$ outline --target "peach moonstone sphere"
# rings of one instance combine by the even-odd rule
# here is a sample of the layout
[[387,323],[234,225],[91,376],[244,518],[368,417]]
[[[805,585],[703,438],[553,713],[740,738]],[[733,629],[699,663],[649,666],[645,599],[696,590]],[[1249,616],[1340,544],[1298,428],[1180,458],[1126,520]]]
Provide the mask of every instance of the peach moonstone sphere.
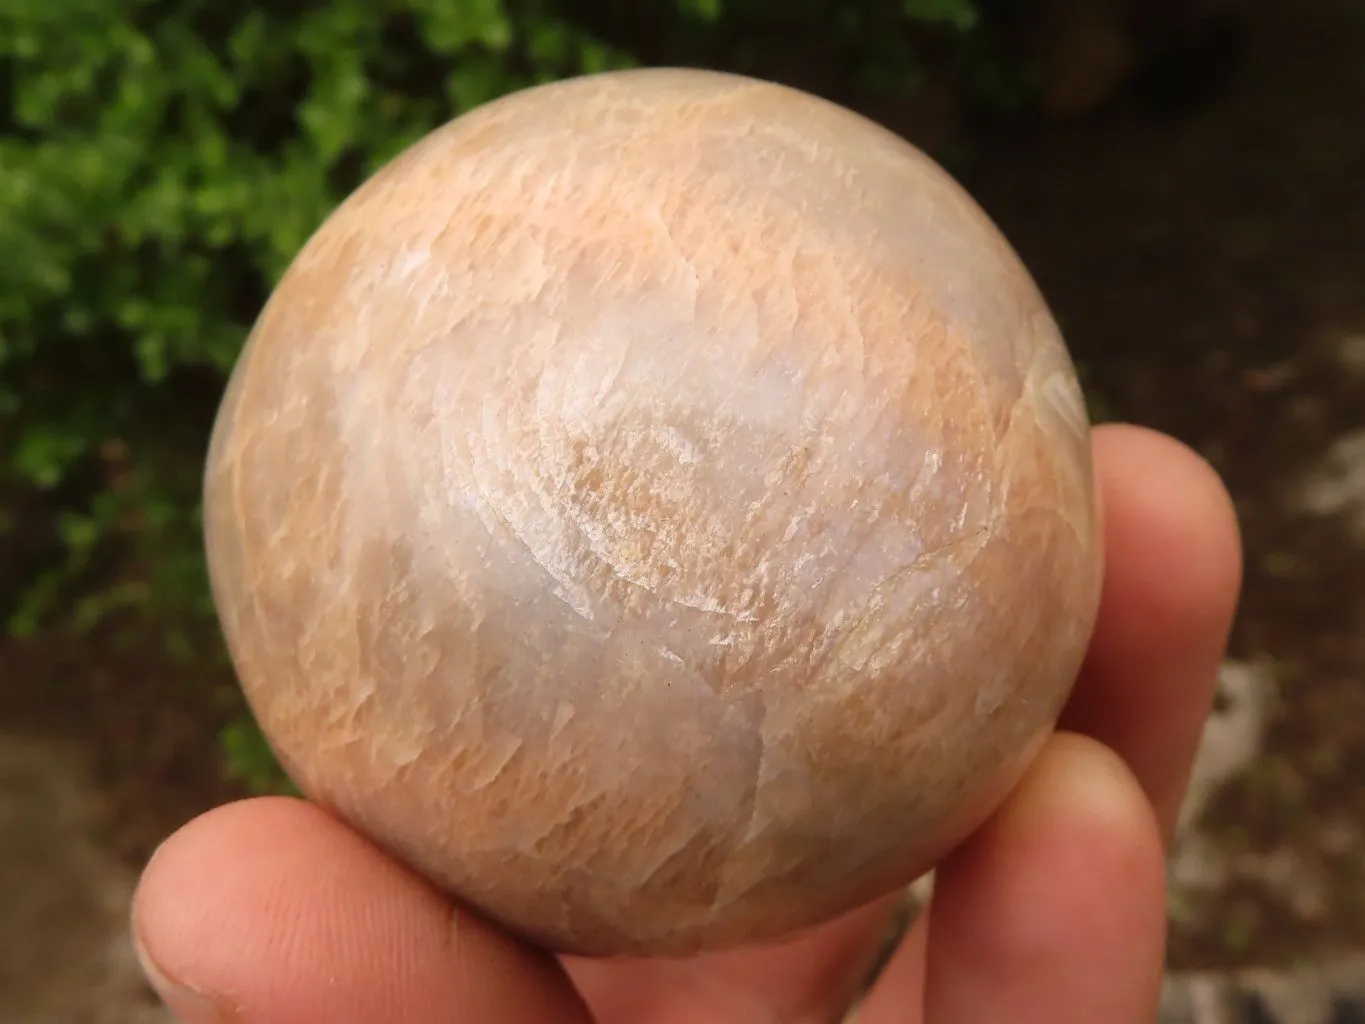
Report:
[[356,191],[306,244],[270,299],[235,370],[215,428],[206,474],[206,540],[217,607],[246,696],[282,763],[306,793],[437,885],[516,933],[559,951],[599,955],[677,954],[769,940],[850,909],[920,875],[996,807],[1055,723],[1093,627],[1101,572],[1086,416],[1071,362],[1039,290],[992,222],[943,171],[908,143],[848,111],[798,91],[719,73],[658,69],[587,77],[517,93],[469,113],[419,141]]

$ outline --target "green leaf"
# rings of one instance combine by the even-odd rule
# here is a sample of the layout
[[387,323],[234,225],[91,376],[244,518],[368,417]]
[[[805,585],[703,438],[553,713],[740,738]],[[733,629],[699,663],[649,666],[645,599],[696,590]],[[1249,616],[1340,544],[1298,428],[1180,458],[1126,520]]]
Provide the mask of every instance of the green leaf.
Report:
[[723,13],[723,0],[678,0],[679,11],[685,16],[693,17],[704,22],[711,23],[718,21]]
[[70,465],[88,449],[90,439],[68,425],[58,422],[30,424],[20,437],[14,452],[12,467],[17,475],[42,490],[52,489],[63,480]]
[[974,0],[904,0],[903,10],[906,16],[913,20],[922,22],[944,24],[960,32],[966,32],[976,27],[980,20],[980,13]]
[[241,719],[226,726],[220,735],[220,743],[227,765],[228,776],[244,784],[251,791],[260,794],[296,795],[298,790],[280,766],[271,748],[253,720]]

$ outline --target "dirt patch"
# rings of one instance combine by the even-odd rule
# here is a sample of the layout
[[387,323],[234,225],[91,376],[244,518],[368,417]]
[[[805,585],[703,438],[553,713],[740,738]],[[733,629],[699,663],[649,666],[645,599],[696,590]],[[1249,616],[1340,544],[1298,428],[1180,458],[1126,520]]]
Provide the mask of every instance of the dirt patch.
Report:
[[91,811],[102,803],[102,795],[84,771],[85,746],[0,733],[0,946],[0,1018],[11,1024],[172,1024],[144,981],[126,927],[128,904],[135,879],[134,873],[97,840],[91,827]]
[[1238,504],[1248,552],[1245,597],[1232,645],[1235,658],[1273,664],[1278,698],[1268,717],[1264,751],[1252,770],[1214,799],[1205,824],[1229,866],[1226,886],[1197,901],[1174,930],[1174,965],[1294,962],[1365,944],[1365,861],[1360,840],[1365,807],[1365,544],[1355,528],[1362,468],[1351,453],[1365,421],[1365,375],[1355,370],[1365,329],[1365,74],[1365,10],[1345,0],[1288,5],[1267,1],[1249,5],[1249,59],[1225,96],[1177,121],[1121,112],[1099,123],[982,151],[966,181],[1013,239],[1047,293],[1105,413],[1167,430],[1202,451],[1224,476]]
[[[228,670],[209,656],[196,663],[172,656],[157,637],[112,626],[92,635],[67,636],[46,634],[29,643],[10,641],[0,645],[0,722],[8,733],[66,742],[82,753],[82,768],[97,787],[101,798],[88,808],[89,822],[106,848],[128,865],[140,866],[171,831],[210,807],[243,794],[226,780],[217,732],[242,709],[242,701]],[[217,650],[206,642],[203,650]]]

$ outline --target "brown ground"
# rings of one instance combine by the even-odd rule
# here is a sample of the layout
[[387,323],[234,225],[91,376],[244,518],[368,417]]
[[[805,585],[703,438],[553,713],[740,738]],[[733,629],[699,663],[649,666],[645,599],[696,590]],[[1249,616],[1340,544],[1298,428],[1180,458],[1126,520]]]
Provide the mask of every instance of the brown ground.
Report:
[[218,730],[239,712],[240,700],[231,676],[222,669],[206,671],[160,654],[160,644],[111,629],[98,637],[72,640],[44,634],[27,644],[9,642],[0,646],[0,731],[67,741],[86,756],[80,770],[96,780],[107,798],[97,810],[96,825],[104,842],[129,863],[139,866],[169,832],[204,810],[242,794],[242,789],[226,781],[217,741]]
[[[1251,57],[1226,93],[1187,118],[1158,120],[1123,108],[1083,125],[983,147],[962,176],[1016,243],[1051,298],[1095,393],[1109,414],[1158,426],[1197,446],[1223,472],[1239,503],[1249,551],[1245,602],[1233,643],[1235,656],[1270,661],[1281,691],[1264,758],[1216,802],[1210,825],[1227,861],[1231,883],[1188,908],[1189,919],[1175,927],[1173,963],[1292,962],[1365,943],[1365,546],[1339,522],[1298,512],[1301,479],[1341,434],[1365,428],[1365,374],[1346,370],[1347,340],[1365,333],[1365,12],[1350,0],[1297,4],[1260,0],[1252,8]],[[234,794],[221,778],[214,733],[237,706],[230,681],[221,671],[180,664],[117,644],[117,636],[78,643],[48,635],[29,645],[0,645],[0,722],[6,730],[78,740],[108,798],[100,820],[108,843],[134,864],[182,820]]]
[[1365,545],[1341,522],[1299,512],[1304,478],[1340,435],[1365,429],[1365,373],[1348,369],[1365,329],[1365,12],[1349,0],[1294,4],[1267,1],[1252,5],[1249,58],[1226,94],[1184,121],[1151,121],[1132,115],[1019,145],[982,164],[967,180],[1016,243],[1051,298],[1078,359],[1110,413],[1165,429],[1203,451],[1223,474],[1240,509],[1248,554],[1245,600],[1232,644],[1234,657],[1271,660],[1281,695],[1262,760],[1215,805],[1208,827],[1218,838],[1235,880],[1227,891],[1194,910],[1199,924],[1177,928],[1172,958],[1179,964],[1300,959],[1340,946],[1365,946],[1365,613]]

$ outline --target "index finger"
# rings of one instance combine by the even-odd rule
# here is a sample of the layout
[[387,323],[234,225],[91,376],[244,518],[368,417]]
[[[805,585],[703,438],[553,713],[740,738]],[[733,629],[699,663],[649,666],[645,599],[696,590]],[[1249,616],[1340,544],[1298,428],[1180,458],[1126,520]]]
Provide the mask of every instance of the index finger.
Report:
[[1128,763],[1153,805],[1167,843],[1171,839],[1213,697],[1241,587],[1242,571],[1241,541],[1232,501],[1214,469],[1194,451],[1168,436],[1135,426],[1109,425],[1095,429],[1095,465],[1104,508],[1106,567],[1099,617],[1086,662],[1061,721],[1061,728],[1087,734],[1113,749]]

